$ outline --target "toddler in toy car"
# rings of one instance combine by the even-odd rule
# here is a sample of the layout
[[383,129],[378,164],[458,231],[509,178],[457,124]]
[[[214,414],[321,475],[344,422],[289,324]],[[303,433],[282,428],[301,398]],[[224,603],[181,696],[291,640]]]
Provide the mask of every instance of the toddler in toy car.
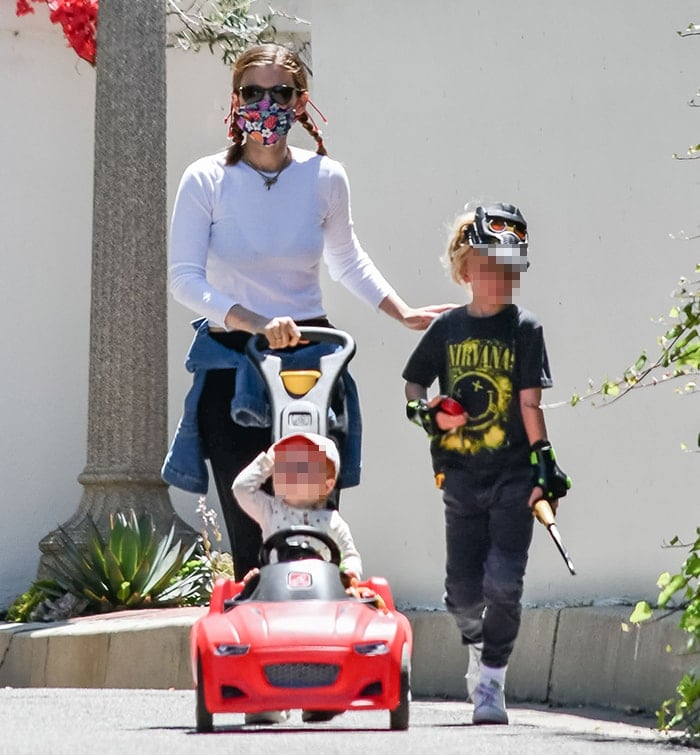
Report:
[[[299,525],[317,528],[333,538],[341,551],[341,572],[347,584],[361,577],[362,567],[360,555],[355,545],[349,526],[337,511],[326,509],[326,499],[335,486],[340,468],[340,461],[337,447],[332,439],[313,433],[299,433],[286,436],[258,455],[234,480],[233,492],[242,509],[261,526],[263,541],[277,531]],[[271,476],[275,495],[270,495],[261,488]]]

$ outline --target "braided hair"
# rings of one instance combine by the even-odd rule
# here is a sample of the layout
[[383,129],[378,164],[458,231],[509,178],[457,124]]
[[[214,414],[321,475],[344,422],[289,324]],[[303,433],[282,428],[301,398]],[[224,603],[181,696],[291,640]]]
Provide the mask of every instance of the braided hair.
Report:
[[[306,92],[308,88],[308,81],[304,65],[297,54],[284,46],[271,43],[249,47],[236,61],[233,67],[233,92],[237,91],[244,74],[251,67],[270,65],[276,65],[292,73],[295,88]],[[243,155],[244,134],[238,125],[232,102],[228,118],[229,122],[229,136],[233,143],[227,152],[225,165],[234,165],[240,161]],[[312,118],[305,111],[296,118],[315,140],[317,144],[317,154],[323,155],[327,154],[321,135]]]

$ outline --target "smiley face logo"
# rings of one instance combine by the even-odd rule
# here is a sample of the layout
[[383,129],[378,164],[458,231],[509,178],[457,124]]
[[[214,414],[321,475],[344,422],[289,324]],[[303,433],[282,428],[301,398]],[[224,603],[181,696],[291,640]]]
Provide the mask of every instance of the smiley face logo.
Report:
[[454,396],[465,408],[469,417],[468,424],[468,430],[475,432],[484,431],[495,422],[499,414],[499,400],[500,390],[497,379],[490,375],[483,372],[475,371],[465,375],[454,385]]

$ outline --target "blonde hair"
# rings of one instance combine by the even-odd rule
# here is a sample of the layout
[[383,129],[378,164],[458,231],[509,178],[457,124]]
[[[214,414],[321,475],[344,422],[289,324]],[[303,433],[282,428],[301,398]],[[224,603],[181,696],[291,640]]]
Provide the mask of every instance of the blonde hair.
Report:
[[475,216],[474,212],[468,212],[460,215],[453,222],[447,247],[441,258],[442,263],[452,280],[459,285],[463,284],[464,267],[466,260],[474,254],[475,250],[467,241],[468,230],[474,223]]

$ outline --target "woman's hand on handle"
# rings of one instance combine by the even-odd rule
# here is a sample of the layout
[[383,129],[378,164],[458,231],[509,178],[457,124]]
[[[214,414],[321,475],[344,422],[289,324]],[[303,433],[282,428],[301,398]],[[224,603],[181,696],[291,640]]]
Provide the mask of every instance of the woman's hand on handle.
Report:
[[238,304],[231,307],[226,316],[225,325],[228,330],[242,330],[247,332],[264,334],[268,341],[270,348],[279,349],[297,345],[301,339],[301,333],[293,318],[286,316],[276,317],[269,319]]
[[301,341],[301,334],[299,328],[291,317],[285,316],[272,318],[264,327],[263,332],[266,337],[271,348],[278,349],[295,346]]

